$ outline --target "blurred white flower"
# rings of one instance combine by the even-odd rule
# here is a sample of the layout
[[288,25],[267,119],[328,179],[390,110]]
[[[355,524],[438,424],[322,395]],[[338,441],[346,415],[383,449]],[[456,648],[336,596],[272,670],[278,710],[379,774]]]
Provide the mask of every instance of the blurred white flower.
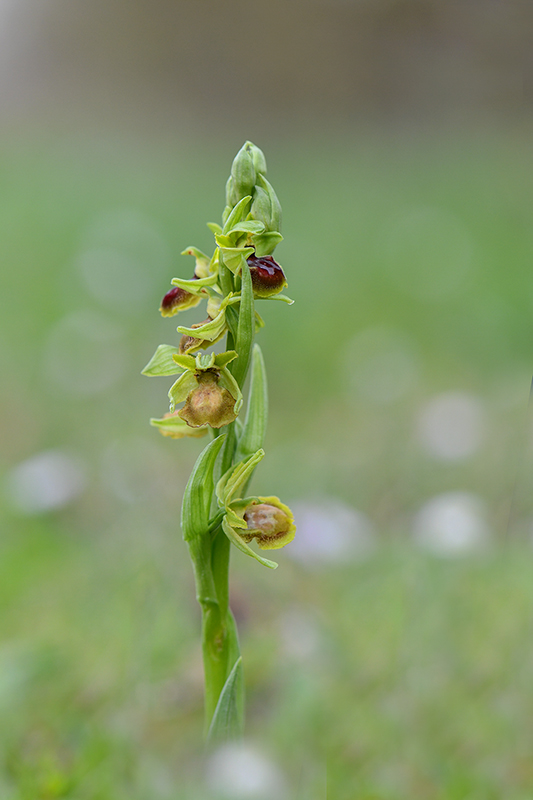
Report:
[[343,370],[349,374],[350,388],[361,399],[382,405],[387,405],[395,402],[405,395],[418,382],[419,368],[419,360],[414,344],[401,331],[379,326],[366,329],[359,333],[348,343],[343,358]]
[[467,492],[450,492],[438,495],[425,503],[416,515],[414,521],[414,537],[416,542],[436,555],[449,556],[466,554],[483,548],[489,541],[490,533],[486,519],[487,514],[484,502],[474,494]]
[[20,512],[30,515],[55,510],[63,507],[78,497],[83,491],[86,485],[86,471],[80,460],[58,450],[48,450],[35,455],[13,468],[7,475],[5,481],[5,492],[10,503]]
[[126,351],[123,340],[125,332],[123,328],[107,318],[88,310],[81,310],[71,313],[62,319],[52,328],[45,346],[43,358],[43,369],[48,380],[62,390],[73,395],[91,395],[104,391],[120,380],[127,365]]
[[460,460],[472,455],[479,449],[484,437],[486,426],[484,409],[480,401],[475,397],[466,393],[451,392],[439,395],[430,400],[422,410],[418,422],[418,435],[422,444],[429,454],[440,460]]
[[207,784],[214,797],[230,800],[282,800],[288,796],[284,777],[277,765],[257,748],[247,743],[231,743],[221,747],[213,753],[207,764]]
[[372,524],[364,514],[339,500],[331,498],[325,498],[321,500],[301,500],[289,503],[294,515],[297,528],[296,537],[287,549],[287,554],[298,561],[309,564],[341,564],[351,560],[366,556],[374,549],[375,539]]

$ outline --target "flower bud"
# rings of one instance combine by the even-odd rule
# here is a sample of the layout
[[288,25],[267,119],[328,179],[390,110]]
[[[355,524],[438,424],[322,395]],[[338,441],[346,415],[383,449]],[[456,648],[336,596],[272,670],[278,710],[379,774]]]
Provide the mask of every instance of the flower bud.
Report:
[[176,286],[166,293],[161,302],[160,311],[163,317],[170,317],[182,310],[194,307],[200,303],[201,297],[193,294],[181,288]]
[[227,389],[218,386],[219,376],[217,369],[197,372],[196,377],[199,386],[190,392],[186,399],[185,404],[178,414],[188,425],[195,428],[207,424],[214,428],[219,428],[233,422],[237,417],[235,410],[236,400]]
[[249,144],[247,141],[236,155],[231,168],[231,175],[232,181],[230,193],[233,196],[237,195],[239,200],[247,195],[251,195],[256,181],[256,175],[253,158],[250,152]]
[[257,174],[266,174],[267,170],[266,160],[263,151],[258,147],[251,142],[245,142],[249,147],[250,152],[252,157],[255,170]]
[[258,497],[259,503],[254,501],[245,510],[243,519],[247,524],[247,530],[239,530],[239,534],[247,543],[255,538],[260,549],[276,549],[282,547],[293,540],[296,529],[292,513],[288,507],[280,502],[277,497]]
[[255,297],[266,298],[279,293],[282,289],[288,285],[283,271],[280,265],[269,255],[259,257],[252,255],[247,260],[250,270]]

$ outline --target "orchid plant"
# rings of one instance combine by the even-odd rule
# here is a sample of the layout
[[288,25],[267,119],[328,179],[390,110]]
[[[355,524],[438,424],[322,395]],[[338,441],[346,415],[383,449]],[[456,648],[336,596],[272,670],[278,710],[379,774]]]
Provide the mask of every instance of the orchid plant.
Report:
[[[296,534],[292,511],[276,497],[247,494],[252,474],[264,455],[263,445],[267,421],[267,388],[264,361],[254,336],[264,323],[255,306],[255,300],[278,300],[292,305],[293,301],[281,292],[288,285],[283,270],[271,255],[282,238],[280,231],[281,209],[276,193],[266,177],[266,162],[262,151],[248,140],[235,157],[226,186],[226,203],[221,224],[207,223],[216,240],[212,257],[191,246],[182,253],[195,259],[194,275],[188,280],[173,278],[172,287],[162,299],[160,311],[165,318],[207,302],[205,319],[189,327],[177,326],[181,337],[178,345],[161,344],[143,371],[146,376],[178,376],[169,391],[170,409],[162,418],[150,420],[163,436],[173,438],[213,436],[197,460],[186,487],[182,505],[181,528],[190,553],[202,615],[202,638],[205,684],[206,733],[209,741],[236,736],[243,731],[244,703],[242,663],[236,626],[229,604],[229,567],[231,544],[266,567],[277,568],[277,564],[256,552],[250,545],[255,542],[261,550],[277,549],[289,543]],[[250,377],[246,412],[242,420],[243,389],[249,371]],[[226,337],[224,351],[204,353]]]

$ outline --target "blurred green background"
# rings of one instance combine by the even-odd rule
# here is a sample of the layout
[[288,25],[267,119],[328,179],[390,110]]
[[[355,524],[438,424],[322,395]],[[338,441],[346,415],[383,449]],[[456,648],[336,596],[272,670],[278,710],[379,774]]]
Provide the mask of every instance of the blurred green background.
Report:
[[[222,798],[253,800],[527,800],[533,791],[533,584],[532,423],[528,401],[532,371],[533,160],[531,156],[532,11],[527,3],[322,0],[271,4],[164,2],[4,3],[0,3],[2,54],[0,156],[1,325],[0,788],[1,800],[160,800]],[[248,696],[248,732],[244,745],[205,757],[202,748],[202,669],[193,581],[178,522],[182,491],[201,444],[163,440],[147,421],[165,412],[167,382],[139,376],[158,343],[176,341],[175,320],[161,320],[156,308],[172,277],[191,272],[184,247],[212,248],[206,221],[219,220],[231,159],[247,137],[266,151],[271,181],[283,203],[285,240],[276,252],[296,304],[261,303],[266,325],[259,335],[269,371],[271,412],[265,459],[254,480],[258,493],[279,495],[294,507],[299,533],[273,574],[235,553],[231,599],[241,632]],[[185,324],[199,320],[194,309],[183,315]]]

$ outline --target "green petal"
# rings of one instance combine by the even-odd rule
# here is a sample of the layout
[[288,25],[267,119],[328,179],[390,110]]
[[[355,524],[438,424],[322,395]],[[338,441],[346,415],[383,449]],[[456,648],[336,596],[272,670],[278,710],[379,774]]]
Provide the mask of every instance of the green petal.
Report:
[[183,354],[176,353],[173,357],[173,360],[184,370],[194,371],[196,367],[196,360],[194,356]]
[[228,351],[216,355],[214,361],[215,366],[219,368],[223,368],[227,366],[233,360],[238,357],[238,353],[234,350]]
[[166,376],[178,374],[183,371],[173,359],[173,356],[179,352],[177,347],[165,344],[160,344],[151,359],[143,369],[141,374],[152,377],[161,376]]

